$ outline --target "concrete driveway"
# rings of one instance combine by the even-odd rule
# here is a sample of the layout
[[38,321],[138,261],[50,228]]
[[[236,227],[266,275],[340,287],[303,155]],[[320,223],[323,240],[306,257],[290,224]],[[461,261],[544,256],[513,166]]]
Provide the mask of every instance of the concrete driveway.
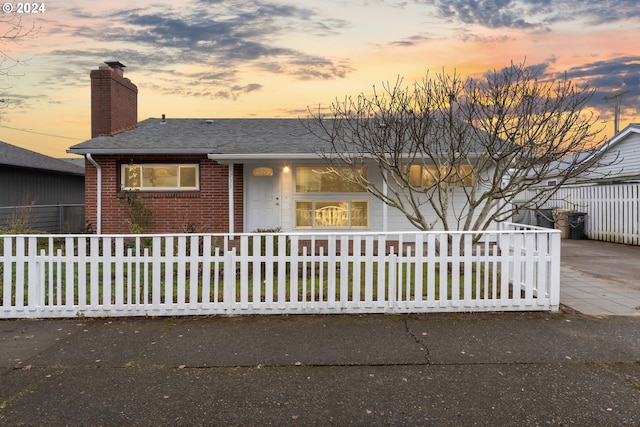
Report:
[[640,291],[640,246],[635,246],[591,240],[581,240],[563,239],[561,249],[561,264],[563,269],[570,269],[606,281],[613,282],[626,288]]

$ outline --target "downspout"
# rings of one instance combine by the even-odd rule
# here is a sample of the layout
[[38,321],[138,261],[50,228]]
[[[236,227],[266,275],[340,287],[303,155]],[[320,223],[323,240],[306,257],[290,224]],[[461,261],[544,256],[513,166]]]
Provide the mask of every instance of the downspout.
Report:
[[97,191],[97,198],[96,207],[97,211],[96,218],[96,230],[97,234],[101,234],[101,211],[102,205],[101,201],[102,189],[102,170],[98,163],[93,159],[90,153],[86,153],[86,159],[96,168],[97,172],[97,181],[96,185]]

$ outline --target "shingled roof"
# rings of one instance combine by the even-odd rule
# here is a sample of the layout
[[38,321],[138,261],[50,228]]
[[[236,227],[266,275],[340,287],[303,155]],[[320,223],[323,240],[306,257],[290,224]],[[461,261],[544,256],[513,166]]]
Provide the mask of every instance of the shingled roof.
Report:
[[[333,149],[326,139],[322,139],[310,132],[306,123],[299,119],[250,119],[197,119],[185,118],[167,119],[149,118],[139,123],[136,128],[110,136],[99,136],[71,147],[67,152],[77,154],[109,155],[150,154],[206,154],[210,158],[219,161],[229,161],[245,159],[267,159],[316,158],[321,157],[321,153],[330,153]],[[466,143],[470,145],[471,152],[484,150],[484,145],[477,140],[479,132],[469,132],[469,139]],[[310,126],[318,126],[312,120]],[[445,144],[443,150],[450,148]],[[318,133],[323,134],[318,127]]]
[[0,141],[0,165],[24,168],[44,170],[79,175],[84,175],[84,168],[74,164],[19,147]]
[[327,148],[320,139],[310,133],[300,119],[167,119],[149,118],[139,123],[137,128],[111,136],[100,136],[70,147],[69,153],[83,154],[87,153],[96,154],[208,154],[250,156],[298,155],[313,154]]

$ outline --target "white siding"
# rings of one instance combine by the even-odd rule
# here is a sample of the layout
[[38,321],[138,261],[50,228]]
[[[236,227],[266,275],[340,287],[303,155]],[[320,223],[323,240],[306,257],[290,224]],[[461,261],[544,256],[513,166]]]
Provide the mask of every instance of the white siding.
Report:
[[[306,199],[305,195],[295,194],[295,167],[314,165],[306,160],[305,162],[288,162],[289,172],[283,171],[283,164],[269,163],[262,164],[258,166],[268,166],[278,170],[280,174],[280,179],[274,182],[280,185],[281,208],[280,213],[280,227],[283,232],[314,232],[310,229],[296,229],[294,222],[295,199]],[[368,193],[345,193],[324,197],[328,199],[341,200],[369,200],[369,228],[362,231],[384,231],[384,203]],[[389,207],[387,211],[387,231],[396,232],[412,231],[417,230],[400,210]],[[257,164],[245,164],[245,230],[249,232],[253,231],[249,217],[250,213],[256,211],[247,198],[248,188],[255,179],[251,172]],[[461,211],[467,200],[462,189],[456,189],[452,200],[449,221],[449,227],[454,230],[458,229],[455,218],[454,206],[457,212]],[[376,166],[369,166],[368,176],[377,186],[382,187],[382,175]],[[436,220],[436,216],[429,204],[425,202],[423,214],[429,222]],[[443,230],[442,224],[439,220],[434,230]],[[317,161],[317,165],[327,165],[322,161]],[[359,229],[348,229],[356,232]],[[309,198],[318,197],[314,195]]]
[[631,132],[611,147],[605,154],[602,159],[602,163],[609,166],[601,166],[593,173],[587,174],[586,177],[592,179],[601,179],[605,175],[610,175],[605,179],[611,179],[615,177],[636,177],[640,176],[640,133]]
[[[451,196],[448,218],[449,226],[449,230],[461,230],[466,220],[466,206],[468,199],[462,188],[456,188]],[[406,231],[415,229],[410,223],[404,214],[397,209],[393,208],[389,208],[388,223],[388,231]],[[428,223],[436,221],[437,217],[427,201],[422,211]],[[444,229],[442,222],[438,219],[437,223],[433,230],[439,231]],[[482,208],[476,208],[476,217],[479,212]],[[489,229],[495,229],[494,225]]]
[[[448,220],[450,230],[456,230],[461,229],[464,224],[465,219],[463,207],[466,203],[467,199],[462,189],[456,189],[451,197],[451,206],[449,210]],[[389,208],[388,225],[388,231],[408,231],[416,229],[410,223],[404,214],[400,210],[393,208]],[[434,230],[443,230],[444,228],[442,223],[437,217],[435,213],[427,202],[422,210],[422,212],[427,222],[430,223],[437,220]],[[460,217],[459,221],[456,217]]]

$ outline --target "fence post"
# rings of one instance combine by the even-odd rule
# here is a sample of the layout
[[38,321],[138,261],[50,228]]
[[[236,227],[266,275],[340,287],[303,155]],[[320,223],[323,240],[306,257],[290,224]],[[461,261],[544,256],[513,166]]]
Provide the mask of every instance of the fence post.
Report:
[[232,248],[231,250],[225,252],[225,257],[223,277],[223,306],[230,311],[232,310],[236,297],[235,287],[236,279],[236,248]]
[[[292,306],[297,304],[299,300],[299,282],[300,272],[298,262],[298,253],[299,249],[298,244],[298,236],[292,236],[290,239],[290,253],[289,255],[290,259],[289,263],[290,273],[290,294],[289,298]],[[304,292],[301,297],[304,302],[305,297]]]
[[41,288],[41,284],[38,275],[38,267],[36,262],[37,248],[37,237],[28,237],[28,271],[27,275],[28,287],[28,311],[36,311],[41,305],[41,299],[44,294]]
[[57,205],[58,217],[58,221],[57,230],[56,232],[61,234],[64,233],[63,224],[64,226],[64,214],[63,207],[59,202]]
[[393,253],[393,248],[391,248],[391,252],[388,258],[389,262],[388,269],[388,308],[394,309],[397,298],[397,255]]
[[550,260],[551,264],[549,282],[550,310],[556,313],[559,309],[560,291],[561,242],[561,232],[550,231]]
[[75,239],[72,237],[66,237],[64,241],[64,256],[63,263],[65,270],[65,302],[66,310],[73,311],[75,304],[75,294],[76,296],[74,273],[75,245]]

